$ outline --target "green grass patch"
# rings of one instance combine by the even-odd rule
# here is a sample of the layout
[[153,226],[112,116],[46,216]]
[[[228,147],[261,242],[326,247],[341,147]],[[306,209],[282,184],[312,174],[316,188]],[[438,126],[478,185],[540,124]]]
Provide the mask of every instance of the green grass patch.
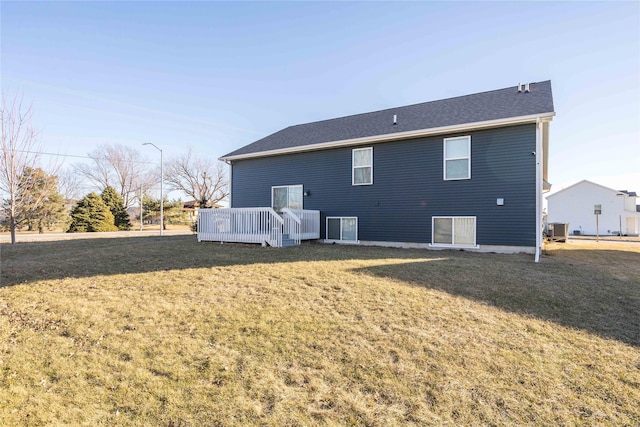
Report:
[[640,425],[640,245],[596,246],[550,245],[539,265],[529,255],[505,255],[310,244],[287,249],[196,242],[194,236],[104,239],[2,245],[0,304],[0,425],[162,425],[166,426],[317,425],[391,426],[396,425]]

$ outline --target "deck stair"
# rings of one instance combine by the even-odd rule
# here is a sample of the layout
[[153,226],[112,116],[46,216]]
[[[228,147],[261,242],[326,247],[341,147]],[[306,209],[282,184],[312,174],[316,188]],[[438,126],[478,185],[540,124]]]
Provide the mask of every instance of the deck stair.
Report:
[[282,247],[298,246],[300,243],[296,239],[292,239],[289,234],[283,234],[282,239]]

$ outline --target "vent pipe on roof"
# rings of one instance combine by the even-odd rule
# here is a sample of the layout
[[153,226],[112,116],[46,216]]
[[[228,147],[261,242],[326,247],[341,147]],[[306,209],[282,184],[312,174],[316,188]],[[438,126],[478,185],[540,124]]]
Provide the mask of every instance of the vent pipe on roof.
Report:
[[396,125],[397,123],[397,115],[394,114],[393,117],[393,125]]
[[530,83],[526,83],[525,88],[525,93],[529,93],[530,91]]
[[522,91],[522,84],[520,83],[518,83],[518,93],[521,93]]

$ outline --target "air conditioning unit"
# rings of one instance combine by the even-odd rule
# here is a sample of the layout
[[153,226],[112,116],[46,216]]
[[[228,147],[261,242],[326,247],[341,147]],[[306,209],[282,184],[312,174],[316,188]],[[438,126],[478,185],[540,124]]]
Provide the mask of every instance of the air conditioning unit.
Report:
[[547,239],[550,241],[565,242],[568,236],[569,232],[569,223],[549,223],[547,229]]

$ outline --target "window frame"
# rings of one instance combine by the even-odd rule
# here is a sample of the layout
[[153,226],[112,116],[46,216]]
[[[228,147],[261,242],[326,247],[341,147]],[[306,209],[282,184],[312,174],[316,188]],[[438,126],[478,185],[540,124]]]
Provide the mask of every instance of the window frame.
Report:
[[[431,229],[431,242],[430,246],[436,247],[459,248],[478,248],[477,239],[477,216],[455,216],[435,215],[432,216]],[[473,244],[456,244],[455,239],[455,219],[473,219],[474,228],[473,239]],[[435,219],[451,219],[451,244],[443,243],[435,243]]]
[[287,188],[287,208],[294,209],[289,207],[289,193],[291,188],[300,188],[301,194],[301,202],[302,206],[298,209],[304,209],[304,189],[302,184],[295,185],[280,185],[271,187],[271,208],[275,210],[279,213],[281,211],[277,211],[274,206],[274,189]]
[[[462,180],[466,180],[471,179],[471,135],[462,135],[464,136],[449,137],[443,139],[443,180],[448,181]],[[455,157],[447,158],[447,142],[451,140],[459,140],[462,139],[467,139],[467,156],[459,157]],[[467,176],[465,177],[447,178],[447,162],[455,160],[464,160],[467,159]]]
[[[360,186],[373,185],[373,147],[361,147],[352,149],[352,186]],[[366,166],[355,166],[355,155],[356,151],[370,151],[370,164]],[[369,182],[363,183],[355,183],[355,172],[356,168],[360,169],[370,167]]]
[[[330,243],[353,244],[359,244],[358,233],[358,216],[327,216],[325,220],[325,242]],[[347,240],[343,239],[343,219],[351,219],[355,220],[355,240]],[[331,239],[328,237],[329,229],[329,219],[340,219],[340,239]]]

